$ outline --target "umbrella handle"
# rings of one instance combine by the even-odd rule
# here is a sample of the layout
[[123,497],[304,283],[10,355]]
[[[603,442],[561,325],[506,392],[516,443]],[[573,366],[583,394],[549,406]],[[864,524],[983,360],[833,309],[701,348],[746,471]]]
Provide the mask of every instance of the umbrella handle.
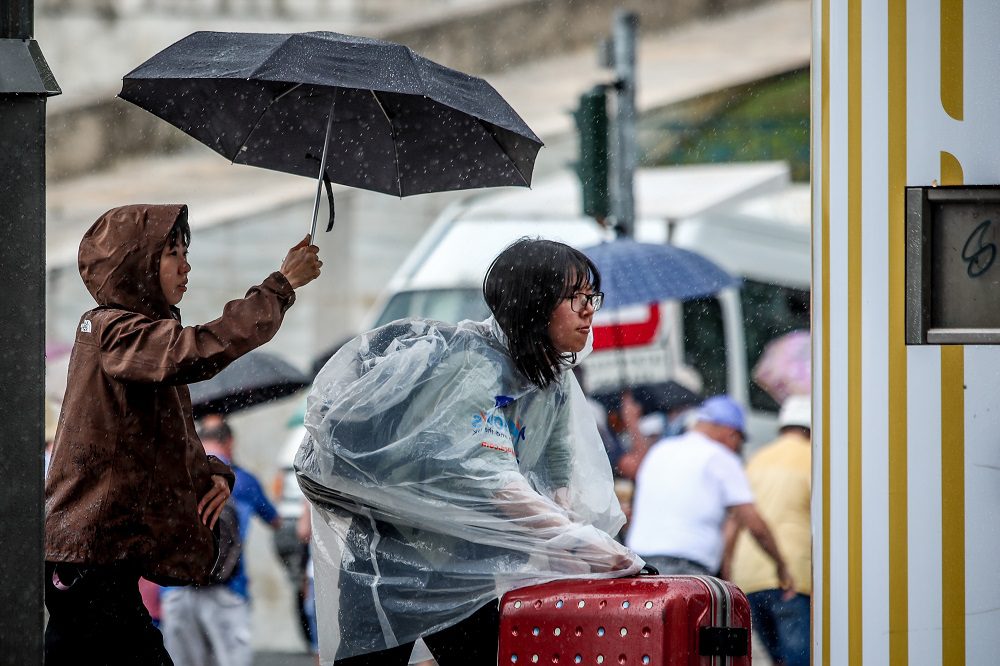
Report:
[[[318,217],[319,205],[325,174],[330,136],[336,99],[336,90],[334,90],[327,122],[326,131],[319,172],[317,180],[317,184],[310,230],[310,242],[314,244]],[[331,191],[330,201],[331,205],[331,227],[333,220],[333,211],[332,209],[333,199]]]

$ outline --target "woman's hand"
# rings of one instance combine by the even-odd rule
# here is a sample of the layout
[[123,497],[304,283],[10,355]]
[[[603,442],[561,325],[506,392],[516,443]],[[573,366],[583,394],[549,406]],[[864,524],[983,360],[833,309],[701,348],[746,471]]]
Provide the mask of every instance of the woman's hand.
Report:
[[318,257],[319,247],[310,244],[310,236],[306,235],[300,242],[289,250],[279,270],[285,277],[294,290],[303,286],[319,276],[322,263]]
[[229,486],[225,477],[213,473],[212,477],[213,487],[203,496],[198,505],[198,514],[204,524],[213,529],[230,494]]

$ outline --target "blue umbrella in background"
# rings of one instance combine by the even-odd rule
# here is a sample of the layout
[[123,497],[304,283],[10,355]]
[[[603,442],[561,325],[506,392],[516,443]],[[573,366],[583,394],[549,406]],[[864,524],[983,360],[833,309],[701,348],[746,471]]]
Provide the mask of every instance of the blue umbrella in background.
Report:
[[726,287],[735,285],[737,281],[712,261],[694,252],[669,245],[642,243],[629,239],[615,239],[582,250],[597,266],[602,276],[602,290],[605,294],[604,308],[615,309],[631,305],[646,304],[673,299],[684,300],[711,295]]

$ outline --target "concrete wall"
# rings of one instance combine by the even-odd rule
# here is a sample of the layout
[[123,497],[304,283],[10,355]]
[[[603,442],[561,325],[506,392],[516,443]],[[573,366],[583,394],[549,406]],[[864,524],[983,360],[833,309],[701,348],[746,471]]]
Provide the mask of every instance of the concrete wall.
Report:
[[[349,31],[350,27],[270,21],[261,24],[226,20],[206,23],[202,18],[187,24],[175,17],[155,25],[110,21],[104,23],[67,18],[64,26],[54,17],[42,24],[50,33],[38,37],[66,94],[50,106],[48,121],[47,164],[49,179],[58,180],[108,166],[119,159],[171,151],[191,146],[194,141],[140,109],[115,98],[123,74],[170,41],[196,29],[286,31],[329,29]],[[739,8],[766,3],[761,0],[567,0],[497,0],[484,7],[446,6],[406,25],[383,23],[357,26],[360,32],[406,44],[429,58],[463,71],[484,74],[572,50],[592,47],[609,34],[615,8],[628,8],[641,14],[640,31],[660,32],[693,20],[722,14]],[[98,76],[72,61],[88,57],[81,50],[107,49],[120,70]],[[78,26],[84,26],[89,39],[76,43]],[[87,82],[84,90],[73,85],[79,80]],[[61,80],[63,71],[74,79]]]
[[634,11],[640,15],[640,31],[661,32],[696,19],[720,15],[739,8],[764,4],[763,0],[525,0],[500,0],[486,10],[455,12],[451,16],[430,19],[424,23],[386,31],[385,38],[408,45],[427,57],[452,67],[474,73],[489,73],[547,56],[596,45],[609,34],[613,15],[618,8]]

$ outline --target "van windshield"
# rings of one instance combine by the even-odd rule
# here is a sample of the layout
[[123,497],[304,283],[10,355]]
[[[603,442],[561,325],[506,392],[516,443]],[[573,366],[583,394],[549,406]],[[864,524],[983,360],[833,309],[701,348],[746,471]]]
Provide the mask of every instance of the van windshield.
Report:
[[399,292],[390,299],[374,327],[381,326],[397,319],[416,316],[455,324],[464,319],[479,321],[487,318],[490,313],[479,288],[450,288],[406,291]]

